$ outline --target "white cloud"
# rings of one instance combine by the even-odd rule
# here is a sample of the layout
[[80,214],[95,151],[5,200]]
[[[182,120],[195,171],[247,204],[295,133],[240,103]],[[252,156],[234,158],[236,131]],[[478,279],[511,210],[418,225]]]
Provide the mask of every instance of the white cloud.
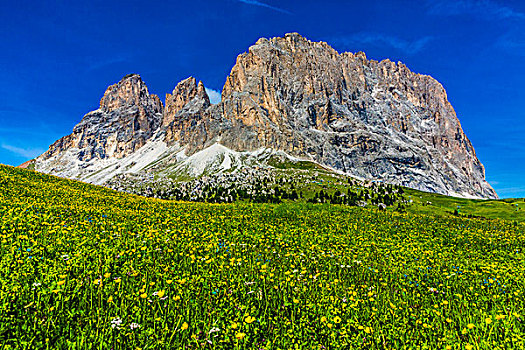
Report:
[[34,158],[38,156],[44,152],[44,150],[39,148],[23,148],[1,143],[0,147],[17,155],[24,158],[28,158],[30,159]]
[[475,15],[487,19],[525,19],[525,13],[517,11],[509,7],[502,5],[495,1],[491,0],[428,0],[429,13],[441,15],[459,15],[466,14]]
[[411,41],[392,36],[376,33],[369,33],[364,32],[360,33],[356,33],[351,35],[335,37],[328,40],[336,45],[341,45],[348,49],[359,50],[358,45],[371,44],[377,46],[387,45],[393,48],[409,54],[413,54],[422,50],[432,39],[432,37],[427,36]]
[[221,93],[217,91],[206,87],[205,89],[207,94],[208,94],[210,101],[212,104],[216,104],[220,102],[221,102]]
[[256,0],[236,0],[239,2],[246,4],[255,6],[264,7],[276,11],[287,14],[292,14],[292,13],[284,9],[273,6],[270,5]]

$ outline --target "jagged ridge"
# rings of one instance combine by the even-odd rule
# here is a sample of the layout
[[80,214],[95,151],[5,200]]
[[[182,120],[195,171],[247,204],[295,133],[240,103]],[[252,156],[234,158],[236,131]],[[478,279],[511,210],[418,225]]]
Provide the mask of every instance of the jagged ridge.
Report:
[[179,83],[171,94],[167,94],[164,108],[156,95],[150,95],[139,76],[131,74],[105,92],[98,110],[87,114],[71,134],[56,142],[35,163],[38,170],[82,178],[100,161],[128,156],[149,142],[162,144],[166,149],[162,157],[168,163],[177,161],[168,154],[183,151],[188,155],[218,143],[235,151],[251,151],[263,148],[270,148],[319,163],[365,179],[381,179],[392,183],[438,193],[471,197],[496,198],[496,193],[485,180],[484,168],[477,158],[473,147],[464,133],[443,87],[432,77],[413,73],[402,63],[368,60],[364,53],[339,53],[326,43],[310,41],[293,32],[282,38],[261,39],[245,53],[239,55],[222,91],[222,102],[212,106],[202,84],[191,77]]

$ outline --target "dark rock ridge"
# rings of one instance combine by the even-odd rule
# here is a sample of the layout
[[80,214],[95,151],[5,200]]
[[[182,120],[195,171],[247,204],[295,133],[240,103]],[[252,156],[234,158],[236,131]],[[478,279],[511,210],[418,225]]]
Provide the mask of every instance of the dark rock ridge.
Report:
[[129,75],[107,89],[98,110],[88,113],[69,135],[55,142],[46,153],[36,159],[36,168],[48,172],[58,172],[72,160],[61,156],[69,149],[79,149],[75,155],[81,163],[95,159],[121,158],[131,154],[150,140],[162,141],[169,146],[185,147],[186,154],[190,155],[217,142],[235,151],[246,151],[267,148],[281,150],[295,156],[315,161],[321,164],[364,179],[376,179],[427,191],[468,197],[497,198],[496,193],[486,181],[484,167],[477,158],[473,147],[464,133],[442,85],[430,76],[413,73],[401,62],[367,60],[364,53],[339,53],[325,42],[312,42],[293,32],[281,38],[260,39],[245,53],[239,55],[224,86],[220,104],[211,105],[203,84],[191,77],[181,82],[166,97],[165,108],[157,96],[150,94],[138,75]]

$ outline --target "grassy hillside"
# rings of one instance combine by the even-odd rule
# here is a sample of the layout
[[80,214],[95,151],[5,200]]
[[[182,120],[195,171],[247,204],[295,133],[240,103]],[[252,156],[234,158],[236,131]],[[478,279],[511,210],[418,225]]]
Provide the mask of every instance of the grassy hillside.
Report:
[[[365,204],[377,207],[379,203],[386,204],[387,210],[447,217],[473,217],[489,219],[501,219],[525,222],[525,199],[485,200],[476,200],[452,197],[405,188],[377,183],[363,182],[351,177],[336,173],[313,162],[284,160],[277,157],[269,157],[257,169],[247,163],[243,170],[250,169],[252,171],[240,175],[234,172],[207,174],[195,177],[178,175],[169,177],[156,176],[149,178],[129,174],[120,178],[116,178],[106,185],[109,187],[134,194],[165,199],[205,202],[230,202],[235,201],[276,203],[281,202],[290,203],[327,202],[357,206]],[[239,193],[238,189],[255,189],[252,194]],[[203,178],[208,178],[203,183]]]
[[449,216],[453,214],[457,209],[459,216],[474,216],[492,219],[497,218],[525,222],[525,199],[482,200],[476,200],[451,197],[409,189],[405,189],[406,196],[414,202],[406,208],[408,211],[414,213],[423,213],[436,215]]
[[524,308],[525,224],[511,221],[441,217],[326,204],[286,203],[277,205],[244,203],[216,204],[172,202],[143,198],[24,170],[0,166],[0,348],[137,349],[274,349],[423,348],[484,349],[523,348],[525,344]]

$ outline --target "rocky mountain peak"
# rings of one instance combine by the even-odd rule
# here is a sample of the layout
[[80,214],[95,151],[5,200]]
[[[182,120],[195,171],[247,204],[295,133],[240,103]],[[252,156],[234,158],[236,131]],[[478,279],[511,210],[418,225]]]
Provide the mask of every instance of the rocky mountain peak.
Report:
[[193,130],[196,126],[203,122],[203,118],[207,110],[211,105],[208,94],[202,81],[197,82],[196,78],[190,77],[178,83],[172,93],[166,95],[166,105],[164,113],[162,125],[165,133],[165,140],[167,144],[172,145],[176,143],[187,144],[191,142],[200,144],[194,146],[197,148],[201,147],[204,142],[203,129],[199,127],[199,133]]
[[368,59],[364,53],[339,53],[325,42],[313,42],[296,33],[289,33],[283,37],[261,38],[244,53],[239,55],[225,83],[220,104],[211,105],[203,84],[192,77],[179,82],[171,94],[167,94],[164,109],[157,96],[150,94],[139,75],[128,75],[116,84],[109,87],[101,101],[100,109],[87,114],[69,135],[58,141],[37,162],[37,169],[58,174],[58,169],[67,169],[66,163],[59,162],[60,157],[72,149],[78,150],[68,164],[81,167],[77,173],[86,173],[82,164],[94,158],[117,158],[132,154],[149,140],[154,144],[162,143],[167,147],[181,147],[188,156],[218,143],[234,151],[252,151],[268,148],[285,152],[290,155],[315,162],[363,179],[379,180],[427,191],[466,197],[497,198],[496,193],[486,181],[484,169],[462,128],[443,86],[432,77],[412,72],[403,64],[388,60],[379,61]]
[[127,108],[137,106],[152,112],[158,113],[162,113],[162,104],[157,95],[150,94],[146,85],[138,74],[129,74],[125,76],[117,83],[108,87],[103,96],[100,102],[100,109],[107,113],[120,108]]
[[201,80],[198,83],[194,77],[190,77],[178,83],[171,94],[166,94],[165,108],[163,122],[163,126],[167,126],[175,120],[177,114],[190,103],[194,108],[196,104],[199,109],[205,109],[211,105],[210,101],[205,89],[204,85]]
[[[283,37],[260,39],[244,53],[240,55],[226,80],[222,94],[225,117],[230,120],[234,129],[246,129],[245,134],[250,141],[243,140],[229,145],[232,149],[266,147],[277,148],[301,157],[308,157],[322,164],[368,179],[380,179],[428,191],[459,195],[469,195],[494,198],[496,194],[485,180],[484,169],[477,158],[473,147],[464,133],[442,85],[431,77],[411,72],[404,64],[384,60],[380,62],[368,59],[363,52],[341,54],[324,42],[312,42],[296,33],[290,33]],[[221,135],[222,140],[230,139]]]
[[132,153],[142,146],[150,139],[161,124],[163,108],[162,103],[156,95],[150,94],[146,85],[138,74],[128,74],[117,83],[108,87],[101,100],[99,109],[86,114],[74,128],[72,133],[60,139],[50,146],[49,150],[40,157],[47,159],[54,159],[56,164],[60,164],[62,159],[66,153],[74,154],[75,161],[89,161],[93,159],[122,158]]

